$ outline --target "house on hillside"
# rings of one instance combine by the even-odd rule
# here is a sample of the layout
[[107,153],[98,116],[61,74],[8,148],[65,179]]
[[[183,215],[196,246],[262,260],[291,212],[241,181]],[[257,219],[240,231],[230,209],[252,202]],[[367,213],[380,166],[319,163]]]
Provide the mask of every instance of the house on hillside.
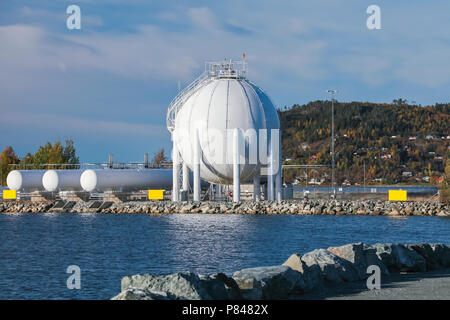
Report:
[[414,174],[410,171],[404,171],[403,173],[402,171],[402,176],[405,177],[412,177],[413,175]]
[[315,185],[320,185],[326,180],[322,179],[319,179],[313,178],[307,183]]

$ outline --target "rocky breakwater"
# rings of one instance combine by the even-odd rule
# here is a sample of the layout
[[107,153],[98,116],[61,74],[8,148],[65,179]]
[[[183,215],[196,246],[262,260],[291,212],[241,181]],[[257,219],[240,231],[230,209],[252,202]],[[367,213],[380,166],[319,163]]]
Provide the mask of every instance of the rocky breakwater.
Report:
[[44,213],[49,211],[53,207],[55,203],[51,201],[45,202],[18,201],[0,201],[0,213]]
[[251,268],[236,271],[232,276],[221,273],[209,275],[200,275],[190,272],[161,275],[144,274],[124,277],[121,283],[121,292],[112,299],[117,300],[214,300],[218,299],[222,300],[289,299],[301,298],[304,294],[323,291],[328,285],[350,282],[362,281],[368,278],[367,268],[374,265],[378,266],[383,277],[389,277],[390,273],[407,272],[423,272],[446,268],[450,268],[450,247],[443,244],[381,244],[367,245],[363,243],[353,243],[342,246],[316,250],[302,254],[300,253],[292,254],[282,265]]
[[[450,205],[432,201],[418,201],[396,202],[369,200],[359,201],[333,200],[287,200],[279,202],[274,201],[250,202],[241,202],[237,203],[227,202],[214,202],[210,201],[200,202],[180,202],[176,203],[168,201],[135,201],[116,203],[101,203],[97,201],[83,202],[77,202],[66,208],[64,212],[75,213],[86,213],[90,212],[107,213],[145,213],[152,214],[175,213],[199,213],[216,214],[220,213],[231,214],[288,214],[311,215],[370,215],[403,216],[419,215],[424,216],[450,216]],[[57,202],[51,202],[3,201],[0,205],[0,212],[9,213],[32,212],[49,212]]]

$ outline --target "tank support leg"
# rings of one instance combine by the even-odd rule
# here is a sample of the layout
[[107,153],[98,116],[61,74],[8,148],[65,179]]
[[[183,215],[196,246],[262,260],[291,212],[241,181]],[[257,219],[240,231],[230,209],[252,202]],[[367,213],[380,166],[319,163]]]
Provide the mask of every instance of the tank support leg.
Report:
[[237,129],[234,129],[233,144],[233,202],[239,202],[240,200],[240,166],[239,161],[240,163],[239,142],[239,129],[235,128]]
[[281,134],[279,130],[278,139],[278,146],[276,147],[278,151],[276,155],[276,164],[277,172],[275,178],[275,189],[276,199],[279,203],[282,199],[282,169],[281,160],[282,162],[281,153]]
[[268,140],[268,162],[267,183],[267,196],[266,200],[273,201],[274,199],[274,158],[273,151],[272,134],[270,134],[270,138]]
[[172,201],[177,202],[179,201],[179,173],[180,167],[179,158],[179,154],[176,142],[174,140],[173,147],[173,152],[172,156],[173,166],[173,171],[172,192]]
[[253,201],[258,202],[259,202],[261,198],[260,189],[260,175],[259,170],[258,168],[258,173],[253,179]]
[[200,186],[200,148],[199,137],[198,128],[195,132],[194,154],[194,177],[193,196],[193,200],[196,201],[200,201],[200,195],[201,191]]
[[182,189],[185,191],[189,192],[189,169],[186,163],[184,162],[183,161],[182,172]]

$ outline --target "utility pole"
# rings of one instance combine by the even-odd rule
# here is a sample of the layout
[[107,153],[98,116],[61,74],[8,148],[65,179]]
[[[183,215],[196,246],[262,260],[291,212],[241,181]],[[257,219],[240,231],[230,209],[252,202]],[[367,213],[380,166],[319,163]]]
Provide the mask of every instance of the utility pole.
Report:
[[366,189],[366,173],[365,175],[366,170],[365,163],[365,159],[364,162],[364,193]]
[[334,95],[339,91],[332,89],[326,91],[331,95],[332,109],[332,130],[331,136],[332,134],[331,141],[332,163],[332,186],[334,196],[335,194],[335,146],[334,127]]

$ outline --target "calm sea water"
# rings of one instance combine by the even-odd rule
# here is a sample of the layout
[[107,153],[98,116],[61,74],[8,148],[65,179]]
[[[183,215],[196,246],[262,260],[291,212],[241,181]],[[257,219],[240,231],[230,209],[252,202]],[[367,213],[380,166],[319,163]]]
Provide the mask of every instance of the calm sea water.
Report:
[[[228,273],[244,268],[280,264],[286,260],[291,253],[309,251],[314,249],[360,241],[368,243],[385,242],[415,243],[422,242],[450,244],[450,219],[435,217],[392,218],[379,216],[304,216],[286,215],[274,216],[181,214],[153,216],[149,215],[59,214],[26,214],[8,215],[0,214],[0,299],[108,299],[120,292],[120,281],[123,276],[141,273],[165,274],[180,271],[192,271],[206,274],[222,271]],[[69,265],[78,265],[81,269],[81,290],[69,290],[66,286],[67,275],[66,270]]]

